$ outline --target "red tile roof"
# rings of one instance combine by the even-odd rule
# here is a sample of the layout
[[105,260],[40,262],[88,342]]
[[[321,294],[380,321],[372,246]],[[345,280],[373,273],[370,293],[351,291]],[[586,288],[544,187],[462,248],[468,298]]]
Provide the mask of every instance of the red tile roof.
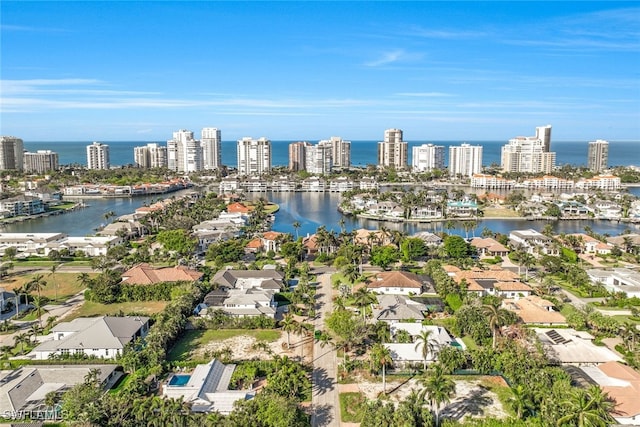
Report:
[[179,266],[164,268],[154,268],[147,264],[141,264],[130,269],[122,274],[122,282],[126,284],[152,284],[165,282],[194,281],[198,280],[203,274],[195,270],[192,270],[184,266]]
[[394,271],[390,272],[385,272],[379,273],[371,280],[367,282],[367,288],[411,288],[422,289],[423,285],[418,275],[409,272]]

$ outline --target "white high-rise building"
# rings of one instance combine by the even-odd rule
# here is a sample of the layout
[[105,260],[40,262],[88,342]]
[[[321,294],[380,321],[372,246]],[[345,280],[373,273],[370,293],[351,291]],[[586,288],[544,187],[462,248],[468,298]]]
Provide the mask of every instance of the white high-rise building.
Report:
[[503,172],[530,173],[551,173],[555,167],[556,153],[548,151],[550,147],[551,125],[536,128],[536,136],[528,137],[520,136],[509,140],[508,144],[502,147],[501,154],[501,167]]
[[423,172],[423,171],[444,170],[445,164],[445,151],[444,146],[440,146],[432,144],[424,144],[420,146],[416,146],[412,148],[412,166],[413,170]]
[[408,150],[408,146],[407,142],[403,141],[403,131],[399,129],[386,129],[384,135],[384,141],[378,142],[378,165],[384,167],[393,167],[397,169],[402,169],[407,166]]
[[328,174],[331,172],[332,164],[332,145],[330,141],[320,141],[318,144],[306,147],[305,152],[305,168],[309,173],[316,174]]
[[186,173],[197,172],[203,170],[203,160],[202,147],[199,140],[194,139],[193,132],[184,129],[173,133],[173,139],[167,142],[167,164],[169,169],[174,171]]
[[598,173],[608,168],[608,162],[609,142],[607,141],[598,139],[598,140],[589,142],[588,153],[588,168],[592,171]]
[[340,137],[332,137],[328,140],[319,141],[322,143],[327,143],[331,145],[332,149],[332,153],[331,155],[334,168],[335,167],[340,167],[347,168],[351,166],[351,142],[344,140]]
[[59,169],[59,158],[58,154],[49,150],[39,150],[36,152],[24,152],[24,172],[38,173],[41,174],[50,171]]
[[110,167],[109,146],[105,144],[98,142],[93,142],[92,144],[86,147],[87,155],[87,169],[109,169]]
[[482,169],[482,162],[483,146],[474,146],[464,143],[459,146],[449,146],[449,175],[453,177],[460,176],[470,177],[475,174],[480,173]]
[[271,170],[271,141],[263,137],[256,140],[248,136],[237,141],[237,151],[238,173],[241,175],[260,175]]
[[203,154],[203,162],[205,170],[211,170],[218,169],[222,166],[221,153],[221,130],[216,128],[203,128],[201,132],[201,142]]
[[145,146],[134,147],[134,161],[138,167],[145,168],[163,168],[167,167],[167,147],[159,145],[158,143],[150,143]]
[[0,170],[23,170],[23,140],[19,138],[11,136],[0,136]]

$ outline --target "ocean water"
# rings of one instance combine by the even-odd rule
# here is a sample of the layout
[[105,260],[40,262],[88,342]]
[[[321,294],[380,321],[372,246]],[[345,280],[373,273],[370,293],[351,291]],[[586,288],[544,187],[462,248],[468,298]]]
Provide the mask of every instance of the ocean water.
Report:
[[[59,153],[59,161],[61,165],[77,164],[86,165],[86,147],[92,141],[84,141],[68,142],[64,141],[50,142],[24,141],[24,148],[29,151],[44,150],[51,150]],[[556,165],[566,165],[581,166],[587,164],[588,141],[583,141],[552,142],[551,149],[557,153]],[[640,142],[627,141],[623,142],[609,141],[609,166],[628,166],[633,165],[640,166]],[[112,166],[121,166],[134,163],[133,152],[134,147],[157,141],[101,141],[110,146],[110,161]],[[377,141],[352,141],[352,166],[364,166],[377,163]],[[507,141],[463,141],[473,145],[483,145],[483,165],[500,164],[501,148]],[[272,166],[288,166],[288,145],[293,141],[272,141]],[[232,167],[237,167],[236,141],[222,141],[222,164]],[[445,162],[448,162],[448,147],[452,145],[460,145],[462,141],[428,141],[428,143],[445,146]],[[426,141],[409,142],[409,165],[411,162],[411,151],[412,147],[426,143]],[[314,144],[318,141],[308,141]]]

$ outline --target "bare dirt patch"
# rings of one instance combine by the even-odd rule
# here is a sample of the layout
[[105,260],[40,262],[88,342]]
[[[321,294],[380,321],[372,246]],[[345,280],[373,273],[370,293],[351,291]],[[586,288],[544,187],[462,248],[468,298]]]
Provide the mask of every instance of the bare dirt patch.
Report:
[[[247,335],[241,335],[222,340],[210,342],[194,351],[194,359],[205,359],[205,354],[209,354],[230,349],[231,359],[235,361],[256,359],[261,360],[272,359],[274,355],[287,356],[290,358],[299,358],[303,354],[301,338],[298,336],[291,336],[291,348],[287,349],[287,336],[284,332],[279,339],[273,342],[265,343],[264,341],[260,342],[254,337]],[[306,337],[304,344],[304,353],[305,359],[311,356],[312,347],[310,338]]]

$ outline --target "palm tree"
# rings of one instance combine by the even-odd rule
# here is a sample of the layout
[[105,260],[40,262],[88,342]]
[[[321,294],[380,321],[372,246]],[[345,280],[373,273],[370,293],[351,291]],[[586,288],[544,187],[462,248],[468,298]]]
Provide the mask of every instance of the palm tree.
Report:
[[603,392],[599,386],[594,385],[585,391],[578,389],[573,393],[562,403],[564,407],[568,408],[568,413],[557,421],[557,427],[576,425],[580,427],[602,426],[603,427],[609,426],[611,422],[615,422],[609,412],[613,411],[615,406],[607,394]]
[[300,222],[296,221],[292,223],[292,225],[296,233],[296,239],[297,241],[299,237],[298,232],[298,231],[301,226]]
[[524,388],[522,384],[519,384],[511,389],[513,395],[508,399],[516,412],[516,419],[521,420],[527,411],[530,411],[532,407],[532,403],[529,396],[527,392]]
[[287,332],[287,348],[290,349],[290,333],[294,332],[294,333],[298,330],[299,324],[293,317],[292,313],[287,313],[284,317],[281,323],[283,331]]
[[20,349],[21,354],[24,353],[24,344],[29,342],[30,340],[28,333],[21,333],[14,336],[14,342],[16,346],[20,344],[21,346],[21,351]]
[[56,263],[51,266],[50,269],[51,272],[50,275],[52,277],[52,281],[54,285],[55,293],[55,300],[57,303],[58,297],[58,292],[57,283],[55,280],[55,274],[58,269],[62,264],[63,263]]
[[430,354],[434,354],[437,350],[438,344],[436,340],[432,337],[433,330],[427,329],[423,329],[417,337],[416,340],[415,350],[418,351],[420,349],[423,361],[423,369],[426,370],[427,368],[427,360]]
[[[26,285],[27,290],[30,291],[37,290],[37,305],[36,305],[38,320],[41,327],[41,312],[43,304],[41,297],[41,290],[45,287],[47,283],[43,278],[43,274],[36,274]],[[34,302],[36,301],[34,298]]]
[[375,368],[382,367],[383,383],[383,394],[386,394],[386,366],[392,362],[391,351],[381,343],[375,343],[371,350],[371,360]]
[[369,291],[365,286],[360,288],[353,294],[354,298],[354,302],[356,306],[358,306],[361,311],[363,316],[363,320],[367,319],[366,318],[366,307],[376,302],[378,300],[373,293]]
[[44,309],[45,303],[45,299],[39,296],[34,296],[31,301],[31,304],[35,307],[37,312],[38,322],[39,327],[42,327],[41,316],[42,318],[42,312],[47,310]]
[[448,403],[455,394],[455,385],[454,381],[444,375],[444,371],[441,365],[437,363],[432,365],[431,369],[421,381],[421,382],[424,387],[424,393],[425,397],[429,402],[435,414],[435,423],[436,427],[439,426],[439,413],[444,403]]
[[502,326],[505,326],[505,312],[497,307],[491,304],[486,304],[482,306],[482,310],[485,315],[488,319],[489,325],[492,330],[493,338],[492,346],[495,350],[497,341],[497,334]]

